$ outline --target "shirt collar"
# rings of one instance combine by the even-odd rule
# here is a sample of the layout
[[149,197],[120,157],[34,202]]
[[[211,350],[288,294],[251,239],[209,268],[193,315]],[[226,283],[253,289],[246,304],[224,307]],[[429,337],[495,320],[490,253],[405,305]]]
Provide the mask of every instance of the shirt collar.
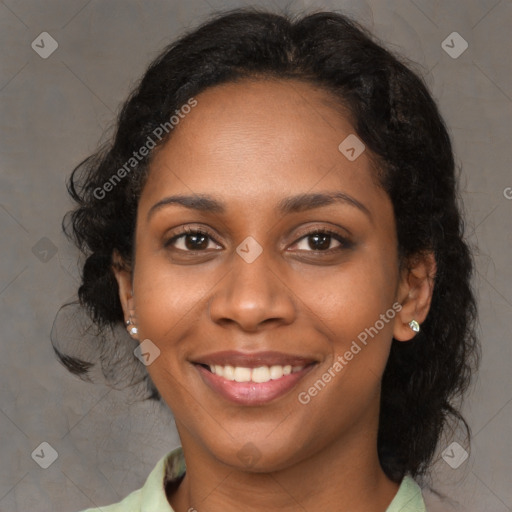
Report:
[[165,490],[166,486],[177,485],[184,475],[186,470],[185,461],[181,447],[178,447],[161,458],[149,475],[144,485],[141,490],[141,512],[174,512],[168,501]]
[[402,480],[401,484],[397,493],[392,501],[386,510],[386,512],[426,512],[425,504],[423,498],[421,489],[414,479],[410,475],[406,475]]
[[[186,466],[182,448],[178,447],[162,457],[158,462],[150,474],[141,490],[141,512],[174,512],[167,499],[166,488],[175,489],[186,473]],[[406,475],[403,479],[397,493],[385,512],[425,512],[426,510],[420,487],[418,485],[411,476]]]

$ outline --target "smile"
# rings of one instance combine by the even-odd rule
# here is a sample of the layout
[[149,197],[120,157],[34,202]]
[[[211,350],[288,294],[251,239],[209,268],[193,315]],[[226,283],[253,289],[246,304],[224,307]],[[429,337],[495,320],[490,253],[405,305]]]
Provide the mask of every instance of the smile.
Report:
[[250,382],[262,383],[279,379],[285,375],[303,370],[304,366],[295,366],[293,367],[289,365],[283,366],[275,365],[270,367],[266,366],[262,366],[254,369],[242,367],[222,366],[217,365],[213,366],[208,366],[211,372],[228,380],[239,382]]
[[[264,352],[249,355],[236,352],[223,352],[201,358],[201,362],[193,363],[204,383],[223,398],[240,405],[261,405],[281,397],[295,387],[300,380],[309,372],[316,363],[313,359],[293,356],[272,352]],[[277,364],[280,359],[282,364]]]

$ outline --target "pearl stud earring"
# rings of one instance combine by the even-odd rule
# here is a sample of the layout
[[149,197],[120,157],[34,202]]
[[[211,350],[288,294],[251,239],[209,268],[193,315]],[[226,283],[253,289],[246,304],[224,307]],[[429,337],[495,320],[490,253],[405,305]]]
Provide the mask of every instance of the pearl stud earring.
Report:
[[126,321],[126,325],[128,326],[132,325],[133,326],[127,329],[132,336],[138,333],[138,330],[131,319],[130,317],[130,319]]

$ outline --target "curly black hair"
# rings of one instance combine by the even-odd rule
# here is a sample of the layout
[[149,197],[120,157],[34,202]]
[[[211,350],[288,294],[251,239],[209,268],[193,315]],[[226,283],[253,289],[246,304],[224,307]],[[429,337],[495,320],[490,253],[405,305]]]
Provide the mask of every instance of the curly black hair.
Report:
[[[349,111],[356,133],[377,159],[376,179],[392,200],[396,222],[400,261],[404,266],[415,255],[433,251],[437,266],[431,309],[415,340],[406,344],[393,340],[382,382],[378,451],[382,466],[387,476],[398,483],[407,472],[415,477],[427,474],[444,428],[450,421],[463,425],[469,441],[470,429],[460,412],[460,404],[480,357],[476,328],[476,302],[471,283],[474,264],[469,244],[464,239],[464,225],[451,140],[437,107],[419,73],[412,70],[413,65],[393,53],[357,22],[339,13],[319,12],[295,17],[246,7],[216,14],[198,28],[188,32],[171,44],[152,62],[119,113],[114,137],[72,171],[67,187],[77,206],[63,218],[63,229],[82,252],[85,260],[76,305],[86,310],[100,334],[121,325],[124,319],[112,266],[114,249],[119,252],[128,268],[133,264],[133,242],[138,199],[145,183],[154,149],[127,169],[126,164],[151,139],[158,148],[172,136],[172,128],[155,141],[155,134],[194,96],[214,85],[255,77],[302,80],[329,91],[337,105]],[[102,368],[115,374],[121,357],[113,358],[120,346],[132,343],[127,335],[114,343],[107,337],[102,338]],[[94,363],[65,353],[54,343],[55,352],[70,371],[84,378]],[[143,376],[151,392],[149,398],[162,400],[147,373]],[[130,362],[139,365],[132,353]],[[108,181],[109,194],[103,192]]]

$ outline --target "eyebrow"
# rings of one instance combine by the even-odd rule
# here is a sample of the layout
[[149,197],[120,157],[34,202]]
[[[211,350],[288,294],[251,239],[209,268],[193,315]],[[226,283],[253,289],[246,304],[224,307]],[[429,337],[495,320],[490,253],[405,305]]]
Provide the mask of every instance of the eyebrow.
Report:
[[[326,193],[317,193],[301,194],[285,198],[278,203],[277,208],[277,213],[283,215],[305,211],[330,205],[336,203],[346,204],[355,207],[367,215],[373,223],[372,214],[367,207],[359,201],[349,195],[342,192],[328,192]],[[160,200],[151,207],[147,214],[147,223],[157,211],[166,206],[175,204],[198,211],[219,214],[225,214],[227,209],[225,204],[206,194],[196,194],[192,195],[174,195],[166,197]]]

